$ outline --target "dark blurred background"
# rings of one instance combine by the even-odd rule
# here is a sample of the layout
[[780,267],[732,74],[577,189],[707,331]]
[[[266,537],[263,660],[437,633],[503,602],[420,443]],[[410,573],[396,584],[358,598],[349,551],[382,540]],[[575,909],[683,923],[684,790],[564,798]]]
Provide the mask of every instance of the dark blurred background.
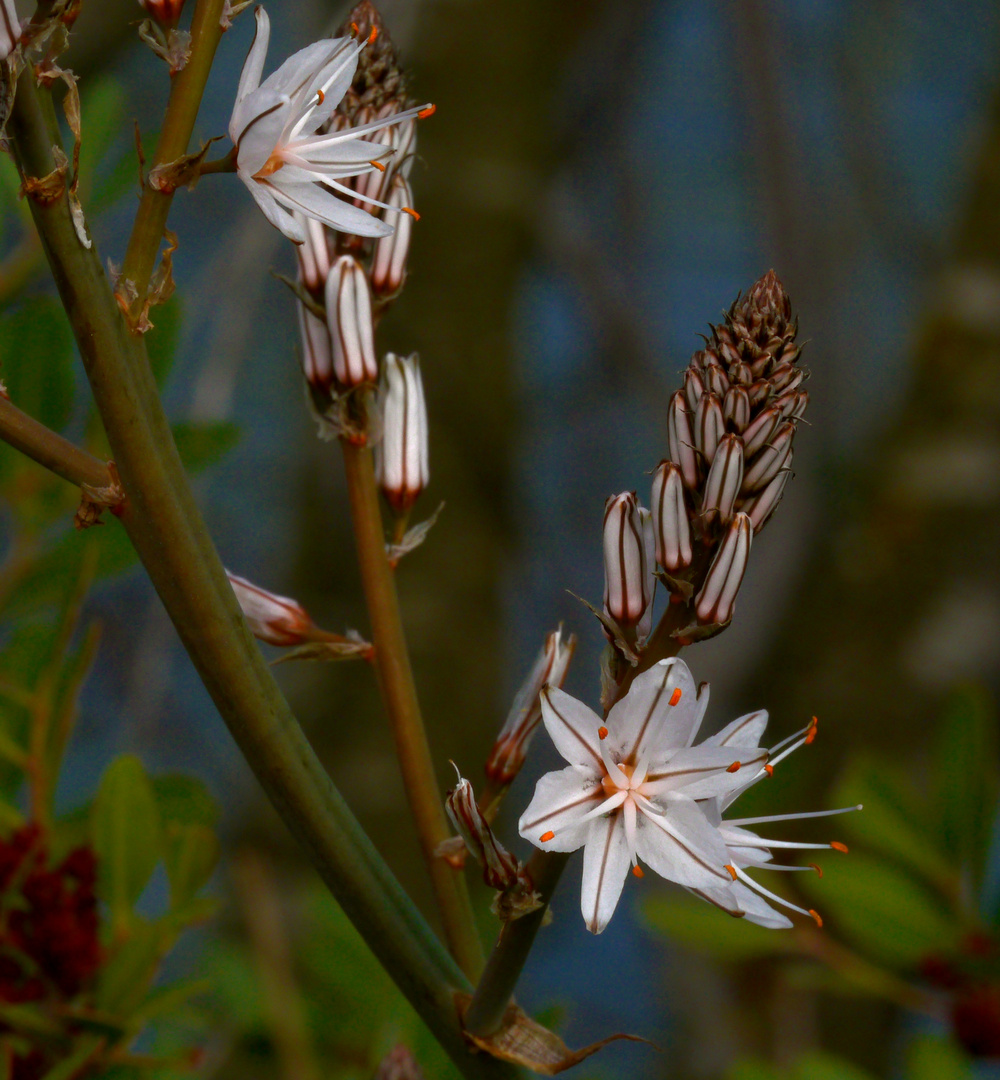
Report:
[[[648,473],[666,453],[666,402],[704,328],[766,269],[775,268],[799,313],[812,400],[782,507],[754,550],[731,630],[684,654],[697,678],[712,681],[711,729],[745,709],[767,706],[777,739],[819,714],[823,736],[775,791],[775,810],[820,808],[847,752],[863,744],[918,770],[929,766],[928,727],[957,679],[996,687],[1000,646],[1000,434],[1000,120],[997,5],[986,0],[763,0],[489,3],[473,0],[385,0],[380,9],[410,71],[414,95],[439,107],[422,127],[413,183],[419,213],[407,287],[379,332],[383,350],[421,353],[431,418],[432,483],[416,512],[447,505],[427,544],[404,561],[399,576],[418,680],[443,790],[453,758],[475,782],[511,696],[547,632],[561,620],[582,639],[567,688],[596,703],[600,630],[566,590],[599,600],[601,511],[608,493],[649,486]],[[211,177],[176,198],[171,221],[181,240],[174,267],[183,304],[182,345],[166,396],[173,418],[233,418],[243,431],[238,448],[197,483],[225,565],[268,588],[300,598],[323,626],[367,630],[336,446],[318,441],[303,400],[292,297],[269,271],[292,272],[291,246],[266,224],[235,177]],[[591,938],[578,915],[578,865],[565,879],[518,992],[529,1011],[562,1005],[562,1030],[572,1046],[621,1029],[647,1035],[669,1050],[612,1046],[581,1075],[715,1077],[746,1052],[789,1056],[819,1044],[887,1077],[916,1021],[896,1008],[753,984],[648,932],[636,901],[666,886],[650,877],[630,885],[608,931]],[[132,749],[153,769],[184,768],[204,776],[224,804],[227,844],[264,851],[288,895],[311,874],[230,743],[146,580],[137,571],[99,591],[94,602],[106,625],[98,668],[88,687],[64,794],[67,805],[90,792],[110,755]],[[364,665],[286,666],[278,675],[333,777],[407,887],[426,905],[429,895],[370,672]],[[108,69],[127,86],[129,117],[153,140],[167,89],[161,65],[134,40],[135,2],[84,2],[74,68],[84,77]],[[224,38],[196,132],[202,139],[223,133],[252,26],[247,13]],[[338,24],[348,5],[273,2],[269,67]],[[537,776],[557,759],[542,737],[500,820],[508,841]],[[102,255],[120,259],[135,203],[128,199],[94,224]],[[175,963],[197,966],[211,950],[212,930]],[[235,934],[240,916],[230,909],[222,924]]]

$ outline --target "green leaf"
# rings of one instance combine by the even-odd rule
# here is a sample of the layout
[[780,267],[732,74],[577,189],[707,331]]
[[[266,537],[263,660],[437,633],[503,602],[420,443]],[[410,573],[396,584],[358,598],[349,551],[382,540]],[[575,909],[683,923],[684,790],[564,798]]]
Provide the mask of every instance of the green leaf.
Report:
[[159,988],[148,994],[135,1017],[145,1022],[159,1015],[175,1012],[179,1007],[187,1003],[191,998],[201,996],[211,991],[213,984],[208,978],[178,982]]
[[100,969],[96,994],[97,1007],[114,1015],[129,1015],[142,1004],[169,944],[169,940],[165,940],[162,928],[136,916],[131,922],[127,939],[111,951],[108,962]]
[[869,1072],[840,1057],[817,1051],[808,1053],[799,1058],[791,1071],[790,1080],[877,1080]]
[[957,869],[934,842],[934,830],[928,806],[923,802],[908,775],[887,761],[861,754],[851,761],[831,797],[833,805],[844,806],[862,803],[864,809],[838,819],[837,827],[851,839],[861,841],[866,848],[877,851],[914,870],[950,898],[956,894],[958,879]]
[[651,927],[666,934],[685,947],[707,953],[720,960],[740,962],[773,955],[794,953],[798,951],[794,936],[783,930],[766,929],[741,918],[735,918],[708,903],[685,897],[658,897],[649,898],[642,906],[643,915]]
[[906,1080],[971,1080],[973,1073],[970,1061],[959,1047],[953,1041],[928,1035],[914,1037],[907,1049],[906,1059],[907,1063]]
[[58,431],[64,427],[71,416],[75,389],[72,334],[64,311],[52,297],[38,296],[26,299],[14,311],[0,315],[0,376],[6,384],[11,402],[48,427]]
[[231,421],[206,421],[195,423],[182,422],[171,426],[181,459],[186,468],[194,473],[200,471],[217,461],[235,445],[239,437],[239,428]]
[[218,863],[220,851],[219,842],[214,831],[206,826],[194,824],[183,825],[174,821],[165,823],[164,833],[165,847],[164,860],[170,886],[171,907],[176,909],[193,899],[209,880]]
[[842,933],[870,957],[891,967],[912,970],[924,955],[932,951],[948,951],[957,940],[959,928],[933,894],[922,883],[891,865],[863,853],[853,853],[838,861],[828,860],[823,880],[802,874],[801,887],[813,897],[821,915],[833,921]]
[[937,733],[935,761],[935,817],[940,823],[939,835],[945,847],[972,877],[977,887],[981,884],[991,833],[998,793],[998,760],[995,706],[986,690],[975,686],[965,686],[956,690],[949,699]]
[[155,315],[155,326],[144,337],[145,342],[152,371],[157,384],[162,389],[174,361],[179,340],[182,317],[181,299],[176,295],[163,305],[156,308]]
[[164,774],[153,778],[152,785],[163,822],[172,822],[182,825],[200,825],[211,828],[217,825],[219,818],[219,808],[207,787],[199,778],[183,774]]
[[124,755],[111,763],[105,771],[94,804],[91,817],[93,843],[98,856],[98,895],[110,905],[114,930],[118,933],[133,922],[132,909],[147,884],[160,857],[162,849],[161,822],[152,786],[141,762],[133,755]]

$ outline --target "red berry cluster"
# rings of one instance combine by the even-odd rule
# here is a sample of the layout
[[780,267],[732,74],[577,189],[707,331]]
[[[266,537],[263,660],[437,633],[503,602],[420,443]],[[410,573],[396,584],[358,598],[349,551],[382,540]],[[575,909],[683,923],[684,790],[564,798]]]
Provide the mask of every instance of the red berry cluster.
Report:
[[[28,824],[0,842],[0,1001],[18,1004],[33,1003],[48,1004],[72,999],[89,988],[101,960],[95,890],[96,858],[89,846],[75,849],[57,865],[49,867],[44,834],[37,824]],[[27,1054],[13,1056],[12,1080],[33,1080],[44,1073],[51,1064],[40,1050],[33,1050]]]

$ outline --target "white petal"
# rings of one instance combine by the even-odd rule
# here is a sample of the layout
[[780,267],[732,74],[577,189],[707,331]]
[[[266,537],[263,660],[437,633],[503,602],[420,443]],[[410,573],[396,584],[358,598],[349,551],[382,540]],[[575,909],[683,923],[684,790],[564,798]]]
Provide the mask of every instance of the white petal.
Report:
[[541,694],[542,717],[548,732],[557,750],[568,762],[594,771],[595,776],[603,775],[604,769],[600,753],[598,731],[603,723],[592,710],[583,703],[558,688],[546,687]]
[[761,745],[761,740],[768,721],[768,714],[766,710],[758,710],[736,719],[717,733],[703,740],[701,745],[710,746],[757,747]]
[[281,130],[287,118],[288,107],[287,100],[261,89],[235,110],[230,127],[230,136],[238,147],[237,159],[239,168],[253,176],[261,170],[278,146]]
[[767,847],[763,845],[758,836],[750,831],[723,823],[720,828],[720,833],[727,847],[733,864],[741,867],[766,865],[772,858],[772,853]]
[[286,152],[293,159],[300,159],[311,164],[349,164],[368,165],[373,159],[381,160],[392,156],[392,150],[383,145],[371,142],[360,138],[336,143],[327,143],[319,136],[296,139],[287,145]]
[[259,87],[268,48],[270,28],[268,15],[262,7],[258,7],[255,12],[256,25],[254,38],[243,67],[237,92],[237,104]]
[[[727,795],[737,788],[745,788],[750,780],[756,777],[766,759],[766,751],[761,748],[701,746],[677,750],[665,764],[650,769],[642,789],[648,797],[661,796],[668,792],[682,791],[687,798],[704,799]],[[741,765],[737,770],[728,771],[734,764]]]
[[[645,750],[659,751],[686,745],[689,733],[699,711],[695,684],[687,665],[681,660],[671,658],[658,663],[648,671],[636,677],[627,695],[613,707],[608,716],[610,747],[628,761],[635,763]],[[677,690],[681,691],[674,705],[669,705]]]
[[277,203],[273,189],[266,184],[256,181],[249,174],[238,172],[239,177],[250,191],[268,221],[290,239],[298,243],[304,242],[306,238],[305,231],[300,221],[296,220],[295,216]]
[[616,813],[607,818],[602,818],[592,823],[585,847],[581,899],[581,909],[588,928],[593,934],[601,933],[613,914],[631,864],[625,833],[622,813]]
[[284,205],[339,231],[362,236],[382,236],[392,234],[393,227],[333,194],[318,184],[282,184],[280,170],[266,181],[274,197]]
[[[583,774],[578,768],[571,766],[563,770],[547,773],[539,779],[531,802],[520,818],[518,825],[520,835],[533,844],[546,850],[569,852],[583,845],[589,833],[590,823],[586,822],[575,829],[572,823],[583,817],[601,802],[604,792],[597,777]],[[543,843],[539,838],[550,831],[558,834],[551,840]]]
[[740,882],[734,882],[728,887],[691,890],[698,896],[722,908],[731,914],[744,917],[750,922],[772,929],[784,929],[793,927],[792,921],[773,908],[760,896]]
[[[307,87],[303,88],[295,100],[298,110],[308,107],[295,127],[295,134],[311,134],[330,118],[352,83],[357,68],[359,52],[355,42],[348,38],[332,39],[329,44],[337,46],[326,63]],[[323,92],[323,100],[319,101],[319,91]]]
[[669,796],[664,815],[654,815],[644,812],[639,814],[636,847],[638,857],[663,878],[691,887],[702,888],[731,883],[732,879],[724,867],[728,860],[728,852],[717,830],[712,827],[696,803],[680,796]]
[[[272,91],[291,98],[306,86],[314,82],[317,76],[343,48],[344,42],[349,39],[324,39],[313,43],[291,55],[260,85],[260,89]],[[338,97],[334,104],[340,103]]]

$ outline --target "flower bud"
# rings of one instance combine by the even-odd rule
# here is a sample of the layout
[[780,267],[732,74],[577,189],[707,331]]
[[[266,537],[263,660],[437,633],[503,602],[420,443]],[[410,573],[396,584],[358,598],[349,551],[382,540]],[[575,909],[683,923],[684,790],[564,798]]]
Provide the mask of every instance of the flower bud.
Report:
[[393,165],[396,173],[408,180],[416,153],[417,131],[417,123],[413,117],[392,127],[395,153],[393,159]]
[[746,389],[740,386],[734,386],[726,393],[723,403],[723,413],[726,423],[738,433],[742,433],[749,423],[751,411],[749,397]]
[[698,486],[698,469],[696,453],[690,419],[690,415],[683,391],[678,391],[671,399],[668,414],[668,446],[671,460],[679,465],[686,486],[693,490]]
[[470,782],[459,774],[457,786],[448,793],[445,804],[448,815],[469,850],[482,865],[484,880],[490,887],[503,890],[514,887],[518,882],[519,862],[497,839],[480,811]]
[[788,362],[781,364],[773,370],[768,378],[772,390],[776,393],[785,393],[796,389],[806,374],[803,369]]
[[20,23],[12,0],[0,0],[0,61],[5,60],[14,50],[20,40]]
[[748,394],[752,408],[755,408],[764,403],[767,399],[771,391],[770,385],[766,379],[763,379],[753,382],[748,389]]
[[705,384],[702,376],[697,369],[690,367],[685,371],[684,380],[684,394],[689,411],[693,413],[697,407],[698,402],[705,392]]
[[782,469],[768,484],[762,491],[744,502],[743,511],[749,515],[753,529],[755,535],[760,532],[776,508],[781,499],[785,485],[791,473],[789,469]]
[[310,631],[314,629],[313,621],[305,610],[297,601],[271,593],[238,576],[227,571],[227,575],[251,632],[260,640],[276,646],[290,646],[302,644],[310,639]]
[[654,474],[651,499],[656,561],[667,571],[674,572],[689,565],[692,560],[690,527],[685,499],[683,481],[679,467],[671,461],[662,461]]
[[[356,206],[369,210],[372,205],[384,199],[392,166],[391,159],[384,164],[380,163],[381,167],[355,176],[353,185],[359,196],[354,201]],[[379,150],[374,148],[384,146],[391,149],[394,143],[393,128],[385,127],[373,133],[367,141],[373,146],[372,157],[379,161]]]
[[717,364],[711,364],[706,367],[706,384],[707,390],[721,399],[724,397],[729,388],[729,381],[722,367]]
[[746,469],[743,482],[743,491],[748,494],[762,489],[778,474],[780,470],[790,464],[792,456],[792,442],[795,431],[795,423],[789,421],[781,424],[772,437]]
[[[390,215],[394,220],[394,232],[376,240],[371,271],[371,286],[373,293],[379,296],[389,296],[399,291],[405,281],[407,256],[412,234],[413,220],[411,214],[401,213]],[[387,201],[390,206],[398,210],[412,205],[412,194],[406,179],[398,173],[392,180]]]
[[333,380],[333,358],[329,332],[326,324],[318,318],[299,301],[297,305],[302,343],[302,360],[305,377],[310,386],[321,395],[328,397]]
[[337,379],[343,386],[348,387],[377,380],[378,371],[374,348],[374,335],[369,288],[364,272],[355,259],[345,254],[335,261],[327,278],[325,293],[328,325],[333,348],[333,364]]
[[382,437],[375,450],[375,475],[387,500],[398,513],[405,513],[429,482],[429,458],[427,414],[418,355],[414,354],[403,359],[389,352],[385,358],[379,390],[379,402],[382,418]]
[[759,414],[748,426],[743,433],[745,459],[749,460],[767,443],[781,419],[781,412],[772,405]]
[[731,619],[737,595],[747,566],[752,540],[753,530],[749,516],[742,512],[735,515],[711,563],[703,585],[695,600],[695,610],[698,621],[703,624],[725,624]]
[[[177,25],[185,0],[139,0],[140,4],[156,22],[165,27],[173,27]],[[0,17],[0,23],[2,23],[2,17]]]
[[719,397],[713,394],[706,394],[699,403],[694,420],[694,434],[696,447],[704,457],[706,465],[710,465],[714,457],[719,441],[725,433],[725,422]]
[[740,492],[744,472],[743,445],[741,439],[736,434],[727,434],[721,439],[706,480],[702,508],[703,515],[710,521],[717,515],[722,524],[727,524],[733,516],[734,504]]
[[744,361],[738,363],[733,365],[729,373],[731,384],[741,386],[745,388],[753,384],[754,378],[752,370],[749,364]]
[[773,402],[773,406],[780,411],[783,418],[788,419],[799,419],[804,415],[809,401],[809,394],[805,391],[792,391],[782,395]]
[[541,721],[540,692],[545,685],[561,688],[576,646],[575,634],[564,640],[561,627],[547,636],[544,646],[527,678],[516,694],[506,719],[497,738],[485,768],[486,777],[497,787],[504,787],[512,782],[523,764],[529,744]]
[[318,297],[323,297],[326,282],[330,272],[330,255],[326,228],[315,219],[296,214],[296,220],[301,223],[306,234],[306,241],[296,246],[301,281],[309,292]]
[[604,604],[606,613],[622,627],[637,626],[652,601],[651,568],[647,566],[646,543],[642,518],[636,494],[630,492],[609,497],[605,505],[603,539],[605,579]]

